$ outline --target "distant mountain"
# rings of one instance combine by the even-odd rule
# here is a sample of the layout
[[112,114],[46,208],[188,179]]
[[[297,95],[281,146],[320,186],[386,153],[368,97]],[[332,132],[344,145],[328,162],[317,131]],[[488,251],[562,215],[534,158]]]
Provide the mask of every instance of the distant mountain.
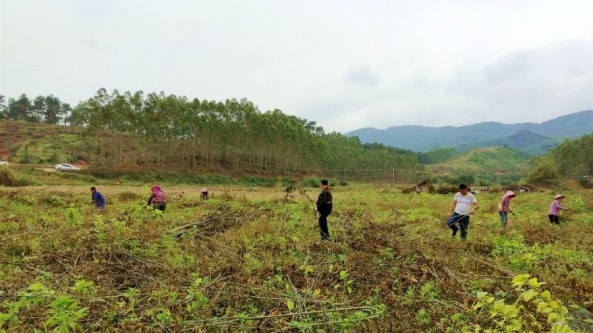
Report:
[[482,147],[507,146],[517,148],[529,153],[541,153],[552,147],[556,146],[562,139],[578,137],[593,132],[593,110],[589,110],[566,115],[539,124],[535,123],[504,124],[496,122],[486,122],[460,127],[449,126],[443,127],[407,126],[395,126],[382,130],[371,128],[362,128],[345,134],[349,136],[358,136],[362,143],[378,142],[387,145],[417,151],[426,151],[443,147],[455,147],[462,151]]
[[560,143],[561,139],[553,139],[533,132],[527,129],[525,129],[507,137],[493,139],[460,145],[456,147],[458,152],[462,152],[477,148],[494,147],[510,147],[515,148],[527,153],[539,155],[556,146]]

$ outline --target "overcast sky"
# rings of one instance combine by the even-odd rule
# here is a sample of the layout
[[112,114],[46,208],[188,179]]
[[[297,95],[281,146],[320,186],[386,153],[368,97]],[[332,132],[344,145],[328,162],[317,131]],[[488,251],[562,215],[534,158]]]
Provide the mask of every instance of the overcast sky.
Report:
[[391,126],[412,124],[429,126],[464,125],[482,121],[517,122],[540,122],[562,115],[593,108],[593,0],[504,0],[490,1],[460,0],[312,1],[186,0],[0,0],[1,24],[0,94],[14,98],[23,93],[32,96],[53,94],[74,105],[92,96],[100,88],[173,94],[212,100],[244,97],[254,102],[263,111],[275,109],[315,121],[329,131],[345,132],[363,127],[385,128]]

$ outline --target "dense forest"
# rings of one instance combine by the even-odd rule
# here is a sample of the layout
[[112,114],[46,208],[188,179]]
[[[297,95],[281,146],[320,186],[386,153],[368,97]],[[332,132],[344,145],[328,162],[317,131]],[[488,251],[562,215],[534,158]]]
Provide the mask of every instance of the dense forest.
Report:
[[81,135],[92,143],[92,149],[84,158],[95,167],[139,166],[145,168],[173,170],[232,170],[248,172],[285,174],[297,172],[369,179],[413,180],[423,177],[424,171],[415,152],[376,144],[362,144],[358,138],[347,137],[335,132],[327,133],[316,122],[285,114],[279,110],[262,112],[251,101],[230,99],[223,102],[194,99],[161,93],[125,92],[100,90],[92,97],[73,107],[54,96],[40,96],[32,100],[23,94],[17,99],[1,100],[0,119],[52,124],[82,128]]
[[533,159],[531,168],[527,177],[527,182],[551,185],[557,185],[561,178],[568,179],[574,179],[583,186],[588,187],[593,186],[593,133],[574,140],[566,140],[557,147],[547,152],[547,154]]
[[588,134],[574,140],[567,140],[557,147],[549,152],[549,154],[555,162],[560,175],[569,178],[574,178],[585,184],[590,184],[593,173],[593,134]]

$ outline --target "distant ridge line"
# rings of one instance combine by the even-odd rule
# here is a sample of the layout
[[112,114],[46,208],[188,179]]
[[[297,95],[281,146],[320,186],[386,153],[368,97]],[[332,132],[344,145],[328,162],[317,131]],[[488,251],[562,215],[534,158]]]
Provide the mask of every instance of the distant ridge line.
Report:
[[[362,143],[371,143],[375,142],[390,146],[422,152],[445,147],[455,147],[462,151],[470,148],[482,148],[506,145],[533,154],[540,154],[555,146],[564,139],[572,139],[593,132],[593,110],[587,110],[565,115],[538,123],[528,122],[522,123],[506,124],[494,121],[477,123],[473,125],[433,127],[418,125],[412,125],[392,126],[382,130],[368,127],[345,133],[345,135],[359,138]],[[522,138],[529,139],[529,145],[522,142]]]

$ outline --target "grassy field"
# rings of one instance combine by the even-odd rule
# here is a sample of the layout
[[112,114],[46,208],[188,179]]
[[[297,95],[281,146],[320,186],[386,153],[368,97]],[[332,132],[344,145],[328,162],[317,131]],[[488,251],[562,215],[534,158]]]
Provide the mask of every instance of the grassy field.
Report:
[[124,332],[258,332],[285,331],[320,332],[485,332],[567,332],[591,330],[593,302],[593,241],[592,192],[566,190],[564,204],[572,208],[557,227],[547,222],[547,207],[555,193],[548,191],[520,195],[511,202],[516,215],[510,215],[509,227],[502,229],[495,209],[500,193],[478,194],[481,207],[471,221],[467,242],[453,237],[444,224],[453,195],[405,194],[393,186],[355,184],[333,188],[335,210],[329,218],[332,241],[321,243],[312,199],[319,189],[307,188],[308,193],[296,193],[288,199],[283,187],[210,186],[211,200],[199,200],[199,187],[163,185],[170,201],[163,215],[146,208],[149,186],[115,186],[97,187],[107,198],[107,209],[99,212],[91,206],[88,186],[37,186],[0,189],[0,331],[17,332],[47,331]]

